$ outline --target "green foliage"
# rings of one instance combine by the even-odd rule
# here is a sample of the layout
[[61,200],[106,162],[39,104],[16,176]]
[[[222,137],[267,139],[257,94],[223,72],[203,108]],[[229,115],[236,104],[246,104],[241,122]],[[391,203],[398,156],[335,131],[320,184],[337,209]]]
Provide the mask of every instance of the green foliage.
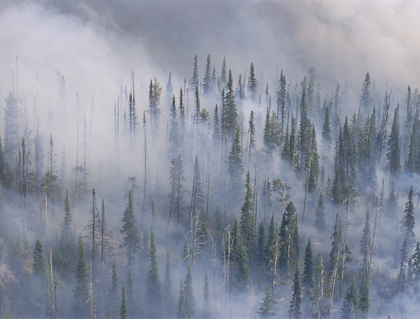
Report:
[[187,307],[186,309],[185,293],[185,289],[182,278],[181,280],[180,289],[180,296],[177,308],[177,319],[186,319],[188,314]]
[[260,304],[260,307],[258,312],[257,313],[259,314],[260,318],[266,319],[274,317],[277,315],[276,310],[276,306],[277,302],[272,298],[269,285],[267,285],[267,290],[266,288],[265,296]]
[[257,89],[258,83],[255,74],[254,65],[252,61],[251,63],[249,72],[248,85],[248,89],[251,95],[251,98],[255,103],[257,94]]
[[241,235],[239,229],[239,225],[237,219],[235,218],[232,230],[231,237],[231,241],[233,243],[230,255],[230,268],[233,275],[231,276],[232,290],[237,294],[245,292],[247,289],[249,276],[250,272],[247,263],[248,259],[248,255],[246,251],[246,247],[243,245]]
[[341,311],[341,319],[346,319],[357,318],[359,314],[359,300],[357,290],[356,276],[353,276],[353,281],[350,287],[348,288],[347,293],[344,299],[345,299],[342,310]]
[[364,254],[367,249],[370,242],[370,235],[371,237],[370,231],[369,214],[369,210],[368,208],[366,215],[365,224],[362,232],[362,236],[360,242],[360,250],[361,254]]
[[121,305],[119,311],[119,313],[120,319],[124,319],[128,318],[128,312],[126,302],[125,286],[123,286],[122,289],[122,294]]
[[35,244],[34,255],[33,273],[37,275],[43,275],[45,272],[45,260],[43,256],[43,251],[41,241],[38,239]]
[[153,230],[153,227],[151,227],[150,243],[149,258],[149,263],[147,276],[146,281],[146,303],[149,313],[149,317],[160,313],[161,302],[162,296],[161,285],[159,277],[159,271],[157,259],[155,242]]
[[79,247],[77,263],[75,277],[76,283],[74,291],[73,289],[74,295],[73,312],[75,316],[80,318],[84,318],[88,317],[90,312],[89,307],[89,303],[87,303],[90,294],[89,277],[88,269],[85,257],[85,252],[83,242],[80,238],[79,240]]
[[188,269],[186,277],[184,282],[185,300],[185,306],[186,310],[188,313],[189,317],[194,317],[195,311],[195,304],[193,288],[193,281],[190,264],[189,266],[188,264]]
[[166,260],[165,273],[163,287],[163,304],[166,315],[171,315],[172,313],[173,302],[172,297],[172,287],[171,270],[171,266],[169,252],[167,249]]
[[124,213],[122,221],[123,225],[121,231],[123,235],[123,244],[119,247],[125,247],[128,261],[128,265],[132,265],[135,262],[136,256],[140,248],[140,235],[139,230],[137,226],[137,220],[134,213],[131,190],[129,196],[127,207]]
[[229,154],[228,161],[229,186],[229,193],[235,201],[239,198],[241,193],[240,189],[242,182],[242,175],[244,170],[243,166],[242,153],[240,142],[239,127],[236,131],[235,137],[232,143],[232,146]]
[[415,221],[414,213],[413,196],[413,188],[411,185],[408,195],[407,201],[405,206],[404,215],[402,219],[400,229],[402,238],[406,238],[407,242],[407,247],[410,249],[414,246],[415,242],[415,235],[413,229],[414,229]]
[[309,238],[305,249],[304,262],[304,266],[302,282],[303,287],[305,287],[308,293],[308,297],[311,290],[314,286],[313,277],[313,266],[314,268],[313,259],[313,254],[312,250],[311,241]]
[[299,238],[298,231],[296,210],[292,201],[290,201],[286,207],[286,211],[282,218],[279,231],[280,241],[280,248],[279,265],[280,269],[284,271],[287,276],[290,267],[290,263],[295,262],[299,255]]
[[292,301],[291,299],[288,314],[290,319],[300,319],[301,317],[301,311],[300,306],[302,301],[301,298],[301,292],[299,274],[299,269],[298,260],[296,263],[295,271],[292,288],[293,292]]
[[321,191],[318,201],[317,206],[315,210],[315,226],[318,231],[322,233],[323,232],[324,232],[326,228],[325,211],[324,201],[323,197],[323,193]]
[[394,117],[389,138],[387,144],[388,142],[388,152],[386,156],[389,161],[389,164],[391,172],[394,175],[399,172],[401,166],[400,161],[400,140],[399,135],[398,112],[398,106],[394,112]]
[[206,268],[204,282],[203,302],[203,316],[202,314],[203,319],[210,319],[211,317],[210,297],[209,286],[207,270]]
[[252,200],[253,198],[253,194],[251,186],[250,175],[249,170],[247,171],[245,186],[246,190],[244,202],[241,209],[240,226],[240,231],[243,243],[247,249],[248,257],[253,261],[255,257],[256,233],[255,235],[256,224],[255,219],[253,215],[253,204]]
[[114,259],[114,261],[112,265],[112,269],[111,284],[109,290],[108,297],[108,301],[109,309],[110,313],[114,312],[115,316],[118,303],[118,292],[119,288],[118,281],[117,266]]
[[324,120],[322,128],[322,133],[323,143],[325,143],[328,149],[330,148],[331,140],[331,133],[330,114],[330,110],[329,105],[328,105],[325,100],[324,104],[325,108],[324,116]]

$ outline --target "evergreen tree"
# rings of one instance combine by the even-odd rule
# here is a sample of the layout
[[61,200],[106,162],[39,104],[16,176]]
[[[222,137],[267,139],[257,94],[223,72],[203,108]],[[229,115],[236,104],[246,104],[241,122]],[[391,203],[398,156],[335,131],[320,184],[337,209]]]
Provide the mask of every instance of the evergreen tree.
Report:
[[177,319],[184,319],[188,318],[188,312],[186,308],[185,293],[185,289],[182,278],[181,280],[180,289],[180,296],[177,308]]
[[213,134],[213,138],[216,149],[220,146],[221,140],[221,130],[219,116],[218,108],[217,103],[214,110],[214,119]]
[[357,290],[356,276],[353,276],[353,281],[350,287],[348,288],[343,307],[341,313],[341,319],[345,319],[358,318],[359,312],[359,300]]
[[232,290],[236,293],[241,293],[245,292],[247,288],[249,275],[250,271],[247,265],[248,257],[245,246],[243,245],[241,235],[239,229],[239,225],[237,220],[235,217],[231,235],[232,246],[230,256],[230,270],[233,275],[230,276],[232,285]]
[[325,108],[324,116],[324,120],[322,130],[322,134],[323,144],[327,147],[328,151],[330,149],[331,141],[331,133],[330,114],[330,110],[329,105],[328,105],[325,100],[324,104]]
[[235,137],[232,146],[228,159],[229,188],[229,193],[233,201],[238,200],[241,194],[240,189],[242,182],[242,176],[244,168],[243,167],[242,154],[240,142],[239,127],[236,131]]
[[254,101],[255,102],[257,94],[257,89],[258,83],[255,74],[254,66],[253,62],[251,62],[249,74],[248,83],[248,91],[250,92],[252,101]]
[[137,314],[137,308],[138,306],[134,299],[134,291],[132,275],[131,269],[130,266],[128,270],[127,283],[127,302],[128,306],[131,310],[130,309],[131,314],[135,317]]
[[41,242],[38,238],[35,244],[34,255],[33,273],[37,275],[41,275],[45,273],[45,260],[43,256],[43,251]]
[[365,114],[368,114],[370,105],[371,103],[371,93],[372,95],[371,88],[371,82],[369,72],[367,72],[363,85],[362,90],[361,105]]
[[170,125],[169,140],[170,146],[169,148],[172,154],[175,154],[179,148],[180,147],[179,142],[180,141],[179,136],[179,130],[177,116],[176,110],[175,95],[173,95],[171,110],[171,120]]
[[116,316],[116,312],[118,303],[118,288],[119,290],[118,281],[118,277],[116,264],[114,259],[114,261],[112,265],[112,270],[111,283],[108,295],[108,300],[109,310],[112,314],[113,311]]
[[120,319],[124,319],[128,318],[128,312],[126,302],[125,286],[123,286],[122,289],[122,294],[121,305],[119,311]]
[[249,125],[249,131],[248,131],[250,135],[249,144],[249,162],[251,162],[251,156],[255,151],[256,147],[255,134],[254,112],[252,110],[250,114]]
[[192,87],[195,91],[198,86],[198,64],[197,55],[195,55],[194,60],[193,75],[191,81],[191,82]]
[[[319,156],[317,150],[316,139],[316,135],[314,125],[312,128],[310,148],[310,162],[311,160],[310,167],[308,185],[308,192],[312,193],[316,190],[318,181],[319,169]],[[309,164],[309,159],[308,162]]]
[[304,266],[302,282],[303,287],[305,287],[307,297],[309,297],[314,286],[313,275],[313,270],[314,266],[313,261],[313,255],[312,250],[311,241],[309,238],[308,241],[307,245],[305,249],[304,262]]
[[199,164],[198,160],[198,156],[196,156],[195,159],[193,179],[193,182],[191,194],[190,211],[189,221],[189,225],[191,225],[191,219],[192,217],[195,222],[197,215],[198,217],[203,208],[204,204],[204,196],[201,179],[200,172]]
[[171,267],[169,252],[167,249],[166,261],[165,272],[163,287],[163,303],[166,316],[171,316],[173,308],[172,291]]
[[203,313],[202,315],[203,319],[210,319],[211,317],[210,297],[209,286],[207,270],[206,268],[205,275],[204,283],[203,302]]
[[96,256],[100,243],[100,219],[96,196],[95,189],[92,189],[92,199],[91,214],[91,218],[88,224],[84,229],[87,233],[85,236],[89,243],[90,249],[91,258],[92,276],[93,276],[96,269],[96,261],[97,257]]
[[360,251],[363,255],[368,248],[370,241],[370,231],[369,214],[369,210],[368,208],[366,215],[365,223],[364,228],[362,232],[362,236],[360,242]]
[[260,304],[260,307],[258,312],[257,313],[259,314],[260,318],[266,319],[276,317],[277,313],[276,312],[276,306],[277,302],[272,298],[269,285],[267,285],[267,290],[266,288],[265,296]]
[[88,300],[90,296],[89,276],[88,269],[85,257],[85,252],[83,242],[80,238],[79,241],[79,247],[75,278],[76,282],[75,289],[73,290],[74,294],[73,314],[79,318],[88,318],[90,313]]
[[123,243],[119,248],[125,247],[127,252],[126,251],[128,263],[129,267],[134,263],[136,255],[140,248],[140,236],[136,218],[134,212],[131,190],[129,196],[127,207],[124,213],[122,221],[123,223],[122,229],[120,230],[123,235]]
[[206,211],[204,209],[202,215],[201,213],[201,218],[197,232],[197,237],[202,260],[206,263],[210,260],[211,256],[211,251],[210,232],[208,227]]
[[203,91],[206,96],[212,92],[212,87],[211,60],[210,55],[208,54],[206,62],[206,66],[205,71],[203,82]]
[[290,268],[290,264],[296,261],[299,255],[299,238],[298,231],[296,210],[292,201],[287,204],[285,213],[282,218],[279,231],[280,241],[280,245],[279,266],[281,270],[285,271],[286,275],[287,275]]
[[292,299],[290,303],[288,314],[290,319],[300,319],[301,317],[301,312],[300,308],[301,302],[301,292],[299,274],[299,267],[298,262],[297,260],[295,271],[292,289],[293,290],[293,294]]
[[415,237],[413,229],[414,229],[415,219],[414,215],[413,194],[413,188],[411,185],[410,190],[408,195],[408,199],[405,206],[404,215],[402,219],[400,229],[402,238],[406,238],[407,242],[407,246],[409,250],[410,249],[414,246],[415,242]]
[[275,228],[274,214],[272,214],[269,225],[267,238],[265,242],[264,249],[264,261],[267,267],[273,267],[275,264],[276,252],[275,252],[277,240],[277,236]]
[[363,276],[360,289],[360,293],[359,304],[360,314],[362,319],[367,319],[369,316],[370,305],[369,292],[369,278],[368,274],[365,273]]
[[148,272],[146,280],[146,305],[148,306],[149,316],[152,317],[156,317],[160,312],[162,294],[161,289],[161,285],[158,271],[159,271],[156,253],[156,249],[153,230],[153,227],[151,227],[150,243]]
[[196,127],[197,127],[200,122],[200,116],[201,112],[200,107],[200,102],[198,86],[196,86],[195,89],[195,109],[193,119],[195,128]]
[[253,198],[253,194],[251,186],[250,176],[249,169],[246,176],[246,181],[245,186],[246,190],[245,199],[241,209],[240,228],[241,235],[243,243],[247,249],[247,253],[249,258],[253,262],[255,255],[256,233],[255,235],[256,224],[255,226],[256,221],[252,213],[253,211],[253,204],[252,200]]
[[323,194],[321,191],[318,201],[317,206],[315,210],[315,226],[318,231],[322,233],[323,232],[324,232],[326,227],[325,212],[325,208],[324,203]]
[[415,251],[412,257],[412,263],[413,279],[414,283],[415,291],[418,291],[419,287],[418,286],[420,282],[420,242],[417,242],[416,245]]
[[185,190],[183,184],[185,180],[185,176],[183,160],[178,153],[170,162],[170,171],[169,173],[170,177],[170,181],[171,191],[169,196],[170,198],[170,207],[169,211],[168,226],[172,217],[173,217],[174,223],[178,227],[181,222],[183,218],[182,213],[184,209],[184,198]]
[[271,162],[272,160],[272,155],[277,147],[280,145],[280,141],[281,133],[280,128],[277,122],[275,113],[273,112],[270,119],[269,113],[269,109],[267,107],[267,111],[265,125],[263,138],[264,144],[264,149],[266,161]]
[[394,117],[390,135],[388,141],[388,153],[386,154],[388,161],[389,159],[389,164],[392,176],[393,175],[395,175],[400,169],[401,164],[400,163],[400,145],[398,117],[398,107],[397,107],[394,112]]
[[264,223],[260,222],[258,225],[257,239],[256,243],[256,247],[255,260],[259,269],[264,266],[265,262],[265,230]]
[[195,305],[193,287],[193,281],[190,264],[189,266],[188,264],[188,269],[186,278],[185,279],[184,283],[185,289],[184,287],[185,295],[185,307],[189,317],[193,318],[195,313]]
[[221,130],[230,138],[232,138],[238,126],[237,121],[237,117],[238,117],[233,87],[232,73],[230,69],[223,102],[225,108],[223,114],[223,123],[224,130]]

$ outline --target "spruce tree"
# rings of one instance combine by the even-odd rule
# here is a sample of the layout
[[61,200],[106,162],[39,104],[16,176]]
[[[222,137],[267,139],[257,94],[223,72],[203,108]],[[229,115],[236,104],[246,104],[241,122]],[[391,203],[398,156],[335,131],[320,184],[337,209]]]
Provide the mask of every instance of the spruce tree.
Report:
[[363,255],[368,248],[368,247],[370,240],[370,231],[369,214],[369,210],[368,208],[366,215],[365,224],[362,232],[362,236],[360,242],[360,251]]
[[267,290],[266,288],[265,296],[260,304],[260,307],[258,312],[257,313],[259,314],[260,318],[266,319],[276,317],[277,313],[276,310],[276,306],[277,302],[272,298],[269,285],[267,285]]
[[170,317],[172,314],[173,309],[172,290],[171,268],[171,267],[169,252],[167,249],[166,260],[165,273],[163,287],[163,303],[166,316]]
[[135,263],[136,255],[140,248],[140,236],[136,218],[134,214],[134,211],[131,192],[130,190],[127,207],[124,213],[122,221],[123,223],[122,229],[120,230],[123,235],[123,243],[119,248],[125,247],[127,256],[128,264],[129,266]]
[[188,269],[186,277],[184,283],[185,289],[184,287],[185,293],[185,307],[189,317],[193,318],[195,313],[195,304],[193,288],[193,281],[190,264],[189,266],[188,264]]
[[88,318],[90,313],[88,300],[90,295],[89,276],[88,269],[85,256],[85,252],[83,242],[80,237],[79,242],[79,247],[77,263],[75,277],[76,283],[74,291],[73,289],[74,297],[73,310],[73,314],[79,318]]
[[126,302],[125,286],[123,286],[122,289],[122,294],[121,305],[119,311],[119,313],[120,319],[124,319],[128,318],[128,312]]
[[402,219],[400,229],[402,238],[406,238],[407,242],[407,246],[409,250],[410,249],[414,246],[415,242],[415,235],[413,229],[414,229],[415,219],[414,215],[413,194],[413,188],[411,185],[408,195],[408,199],[405,206],[404,215]]
[[414,283],[415,291],[418,291],[419,287],[420,279],[420,242],[418,242],[417,241],[416,246],[413,256],[412,254],[412,265],[413,279]]
[[188,318],[188,312],[186,308],[185,293],[185,289],[182,278],[181,280],[180,289],[180,296],[177,308],[177,319],[184,319]]
[[237,220],[235,217],[231,235],[232,246],[230,256],[230,268],[231,274],[230,278],[232,286],[232,290],[236,293],[242,293],[246,291],[250,272],[247,264],[248,256],[246,251],[246,247],[243,245],[241,235],[239,229],[239,225]]
[[398,112],[398,106],[394,112],[394,117],[390,135],[388,141],[388,152],[386,156],[389,161],[389,165],[392,176],[399,172],[401,164],[400,163],[400,140],[399,135]]
[[231,150],[229,154],[228,161],[229,186],[229,193],[231,197],[231,200],[235,201],[239,199],[241,193],[240,189],[242,182],[243,166],[241,146],[240,144],[239,127],[236,131],[235,137],[233,141]]
[[236,130],[238,125],[237,120],[238,115],[236,106],[234,92],[233,85],[232,73],[230,69],[224,97],[224,101],[223,99],[225,109],[223,115],[224,131],[228,137],[232,139]]
[[248,83],[248,91],[250,92],[252,101],[256,101],[257,92],[257,88],[258,84],[255,74],[254,66],[253,62],[251,62],[249,74]]
[[34,255],[33,273],[37,275],[41,275],[45,273],[45,260],[43,256],[43,251],[41,242],[38,238],[35,244]]
[[326,147],[328,151],[329,150],[331,145],[331,133],[330,114],[330,110],[329,105],[328,105],[325,100],[324,104],[325,108],[324,116],[324,120],[322,130],[322,135],[323,143]]
[[148,308],[149,316],[152,317],[158,316],[160,312],[161,302],[162,296],[160,279],[159,278],[159,271],[157,259],[155,242],[154,238],[153,227],[151,227],[150,243],[149,258],[148,272],[146,280],[146,304]]
[[205,71],[203,82],[203,91],[206,96],[212,92],[212,76],[211,71],[212,73],[211,66],[211,59],[209,54],[208,54],[206,62],[206,66]]
[[205,275],[204,283],[203,302],[203,313],[202,315],[203,319],[210,319],[211,317],[210,297],[209,286],[207,270],[206,268]]
[[264,260],[266,267],[270,267],[270,268],[274,266],[276,262],[276,251],[275,253],[277,239],[277,235],[275,227],[274,214],[272,214],[269,225],[267,238],[265,242],[264,249]]
[[322,233],[323,232],[324,232],[326,227],[325,210],[323,195],[323,194],[321,191],[318,201],[317,206],[315,210],[315,226],[318,231]]
[[306,297],[309,297],[314,286],[313,275],[314,266],[313,261],[313,254],[312,250],[311,241],[309,237],[305,250],[304,261],[304,266],[302,282],[303,287],[305,287],[306,293],[305,292]]
[[118,289],[119,291],[118,280],[117,267],[115,261],[115,259],[112,265],[112,269],[111,284],[109,289],[108,298],[108,302],[109,310],[112,314],[113,311],[116,316],[117,307],[118,303]]
[[341,319],[347,319],[358,318],[359,314],[359,300],[357,290],[356,276],[354,276],[353,279],[351,286],[348,288],[343,307],[341,311]]
[[300,319],[301,317],[301,311],[300,307],[301,303],[301,292],[299,274],[299,269],[298,260],[296,263],[294,276],[292,288],[293,292],[292,299],[290,303],[288,314],[290,319]]
[[194,58],[193,71],[193,75],[191,81],[192,88],[195,90],[198,86],[198,63],[197,56],[196,54]]
[[363,319],[368,319],[369,315],[370,308],[369,289],[369,277],[367,272],[363,276],[360,289],[359,307],[360,311],[360,318]]
[[253,263],[255,256],[255,252],[256,236],[255,231],[256,227],[255,223],[255,219],[253,215],[253,204],[252,200],[253,198],[253,194],[251,186],[250,175],[249,170],[247,171],[245,186],[246,190],[244,202],[241,209],[240,226],[240,230],[243,243],[247,249],[247,253],[249,258]]

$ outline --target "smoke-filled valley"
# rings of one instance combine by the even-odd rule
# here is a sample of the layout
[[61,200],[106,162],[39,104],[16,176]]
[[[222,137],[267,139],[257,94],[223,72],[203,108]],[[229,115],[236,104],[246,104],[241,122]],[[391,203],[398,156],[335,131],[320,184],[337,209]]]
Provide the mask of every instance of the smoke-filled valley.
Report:
[[415,318],[420,295],[420,228],[416,222],[419,213],[420,133],[417,44],[414,31],[420,27],[415,15],[420,6],[407,1],[293,1],[93,1],[56,1],[0,1],[0,185],[0,318]]

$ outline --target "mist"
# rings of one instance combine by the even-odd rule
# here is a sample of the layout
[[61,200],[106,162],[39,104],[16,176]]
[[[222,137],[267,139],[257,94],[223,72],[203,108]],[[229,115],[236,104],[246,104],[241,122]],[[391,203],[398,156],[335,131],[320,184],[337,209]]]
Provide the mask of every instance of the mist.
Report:
[[[0,316],[14,318],[109,318],[158,318],[265,318],[263,298],[273,301],[272,315],[294,318],[350,318],[356,315],[365,318],[415,318],[420,276],[419,225],[414,222],[419,213],[420,146],[418,74],[420,47],[416,40],[420,5],[412,1],[248,1],[163,1],[106,0],[4,1],[0,2],[0,128],[0,177],[3,197],[0,208]],[[353,277],[357,282],[357,305],[350,300]],[[300,281],[299,302],[295,299],[297,277]],[[309,260],[306,249],[309,238],[313,252]],[[269,236],[271,216],[274,222],[272,242]],[[393,158],[398,143],[398,166]],[[325,203],[321,210],[319,203],[321,194]],[[367,210],[370,228],[366,230]],[[298,302],[299,311],[291,306]]]

